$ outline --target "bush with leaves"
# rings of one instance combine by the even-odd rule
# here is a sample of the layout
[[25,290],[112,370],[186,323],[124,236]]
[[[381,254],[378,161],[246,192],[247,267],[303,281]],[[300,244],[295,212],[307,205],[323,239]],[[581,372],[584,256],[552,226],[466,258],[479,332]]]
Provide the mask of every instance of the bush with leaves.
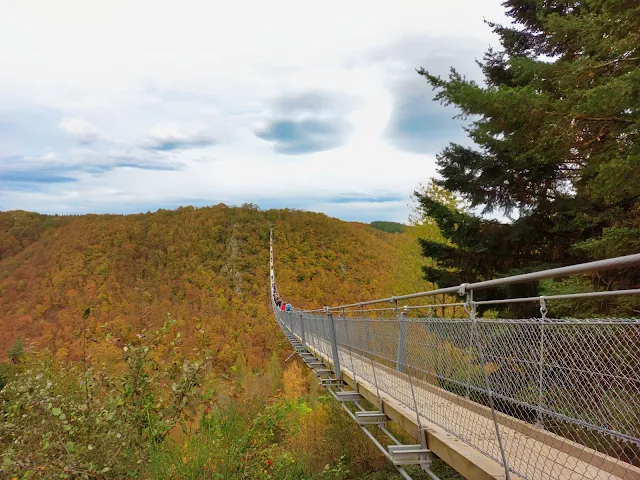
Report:
[[[348,478],[347,456],[318,452],[302,451],[297,448],[300,444],[291,440],[301,433],[301,427],[307,417],[313,414],[313,406],[303,398],[291,399],[278,398],[265,404],[265,398],[254,401],[245,400],[216,408],[202,416],[199,431],[178,442],[168,441],[154,448],[149,473],[152,479],[225,479],[334,480]],[[322,457],[322,465],[314,465],[311,458],[314,454]],[[348,451],[348,445],[342,445],[339,450]],[[322,439],[309,439],[315,443]]]
[[7,355],[13,364],[17,364],[21,360],[24,355],[25,351],[25,346],[22,337],[17,337],[10,348],[7,351]]
[[149,444],[162,442],[173,427],[185,422],[200,402],[199,387],[208,359],[203,353],[193,360],[181,359],[178,348],[169,349],[164,358],[158,358],[158,347],[167,336],[175,335],[175,342],[179,342],[179,336],[172,331],[173,321],[170,317],[163,327],[155,331],[144,331],[139,334],[137,344],[125,346],[122,350],[126,367],[120,375],[113,376],[105,366],[98,368],[81,364],[57,363],[47,352],[25,356],[17,367],[18,371],[0,392],[0,453],[2,457],[0,476],[30,478],[136,478],[146,469],[150,453]]

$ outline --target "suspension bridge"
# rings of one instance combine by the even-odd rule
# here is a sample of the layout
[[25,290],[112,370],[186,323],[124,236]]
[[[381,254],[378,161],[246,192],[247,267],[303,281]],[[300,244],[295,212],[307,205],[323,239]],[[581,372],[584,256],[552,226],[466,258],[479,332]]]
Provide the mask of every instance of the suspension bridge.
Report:
[[[275,318],[298,356],[313,370],[318,379],[405,479],[412,479],[405,466],[417,465],[433,479],[439,478],[430,470],[432,458],[438,457],[468,479],[519,479],[564,480],[609,479],[640,480],[640,319],[576,319],[547,317],[547,305],[556,301],[585,301],[600,297],[638,295],[639,289],[482,301],[474,301],[473,292],[494,287],[640,265],[640,254],[430,291],[313,310],[280,311],[273,300],[277,293],[272,232],[270,236],[270,293]],[[533,301],[541,307],[538,319],[506,319],[484,318],[478,314],[479,305],[495,305]],[[415,444],[402,444],[387,427],[393,422],[416,440]]]

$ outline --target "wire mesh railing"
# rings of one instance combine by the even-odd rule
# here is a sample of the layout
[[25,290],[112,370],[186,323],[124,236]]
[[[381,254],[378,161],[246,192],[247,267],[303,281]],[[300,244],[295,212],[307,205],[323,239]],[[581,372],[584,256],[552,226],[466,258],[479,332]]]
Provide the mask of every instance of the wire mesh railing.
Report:
[[301,339],[304,327],[305,343],[333,361],[328,324],[334,321],[338,355],[336,363],[391,397],[415,410],[420,415],[498,462],[508,465],[509,470],[524,478],[570,478],[604,478],[601,472],[624,478],[620,473],[635,472],[640,460],[640,321],[628,319],[585,320],[555,319],[487,319],[407,318],[395,320],[352,316],[336,317],[307,313],[274,311],[282,325]]

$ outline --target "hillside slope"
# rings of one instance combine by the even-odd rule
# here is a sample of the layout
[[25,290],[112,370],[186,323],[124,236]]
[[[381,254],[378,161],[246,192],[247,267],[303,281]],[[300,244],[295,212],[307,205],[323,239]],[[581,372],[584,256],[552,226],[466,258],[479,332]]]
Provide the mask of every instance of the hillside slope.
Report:
[[[198,338],[217,352],[216,365],[221,372],[230,367],[242,351],[250,368],[263,368],[275,347],[277,327],[271,316],[268,300],[268,226],[271,221],[275,225],[276,259],[279,288],[286,300],[297,306],[318,306],[387,294],[394,267],[394,241],[391,236],[363,224],[343,222],[320,214],[287,210],[261,211],[250,206],[235,208],[219,205],[197,209],[190,207],[137,215],[94,215],[55,217],[24,212],[0,213],[0,338],[6,346],[19,336],[36,349],[47,348],[60,359],[78,359],[82,351],[80,330],[87,327],[93,358],[108,360],[117,353],[117,346],[129,342],[142,328],[161,324],[169,313],[178,321],[184,340],[182,348],[187,352]],[[87,308],[89,315],[85,323],[82,317]]]

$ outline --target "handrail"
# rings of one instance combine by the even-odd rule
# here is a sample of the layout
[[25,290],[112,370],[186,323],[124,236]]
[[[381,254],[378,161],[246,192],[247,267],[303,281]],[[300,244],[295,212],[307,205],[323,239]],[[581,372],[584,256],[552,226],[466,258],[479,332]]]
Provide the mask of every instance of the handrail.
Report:
[[[349,304],[329,307],[329,310],[337,310],[374,304],[392,302],[442,294],[455,294],[462,295],[471,290],[480,290],[503,285],[509,285],[572,275],[640,265],[640,253],[618,257],[540,271],[473,283],[464,283],[456,286],[421,292],[372,300]],[[309,312],[322,310],[304,310]]]
[[[632,289],[605,291],[587,292],[572,294],[548,295],[544,295],[529,297],[522,297],[502,299],[497,299],[481,301],[473,301],[472,303],[476,305],[493,305],[513,303],[539,302],[541,300],[546,300],[550,301],[557,300],[574,300],[586,298],[594,298],[616,296],[640,295],[640,288],[638,289]],[[401,308],[405,310],[430,309],[444,307],[462,307],[467,304],[464,302],[455,302],[453,303],[415,305],[405,305]],[[381,311],[394,311],[397,307],[372,308],[353,309],[351,306],[351,309],[344,309],[344,313],[367,313]],[[325,312],[325,308],[318,310],[296,310],[301,313]]]

